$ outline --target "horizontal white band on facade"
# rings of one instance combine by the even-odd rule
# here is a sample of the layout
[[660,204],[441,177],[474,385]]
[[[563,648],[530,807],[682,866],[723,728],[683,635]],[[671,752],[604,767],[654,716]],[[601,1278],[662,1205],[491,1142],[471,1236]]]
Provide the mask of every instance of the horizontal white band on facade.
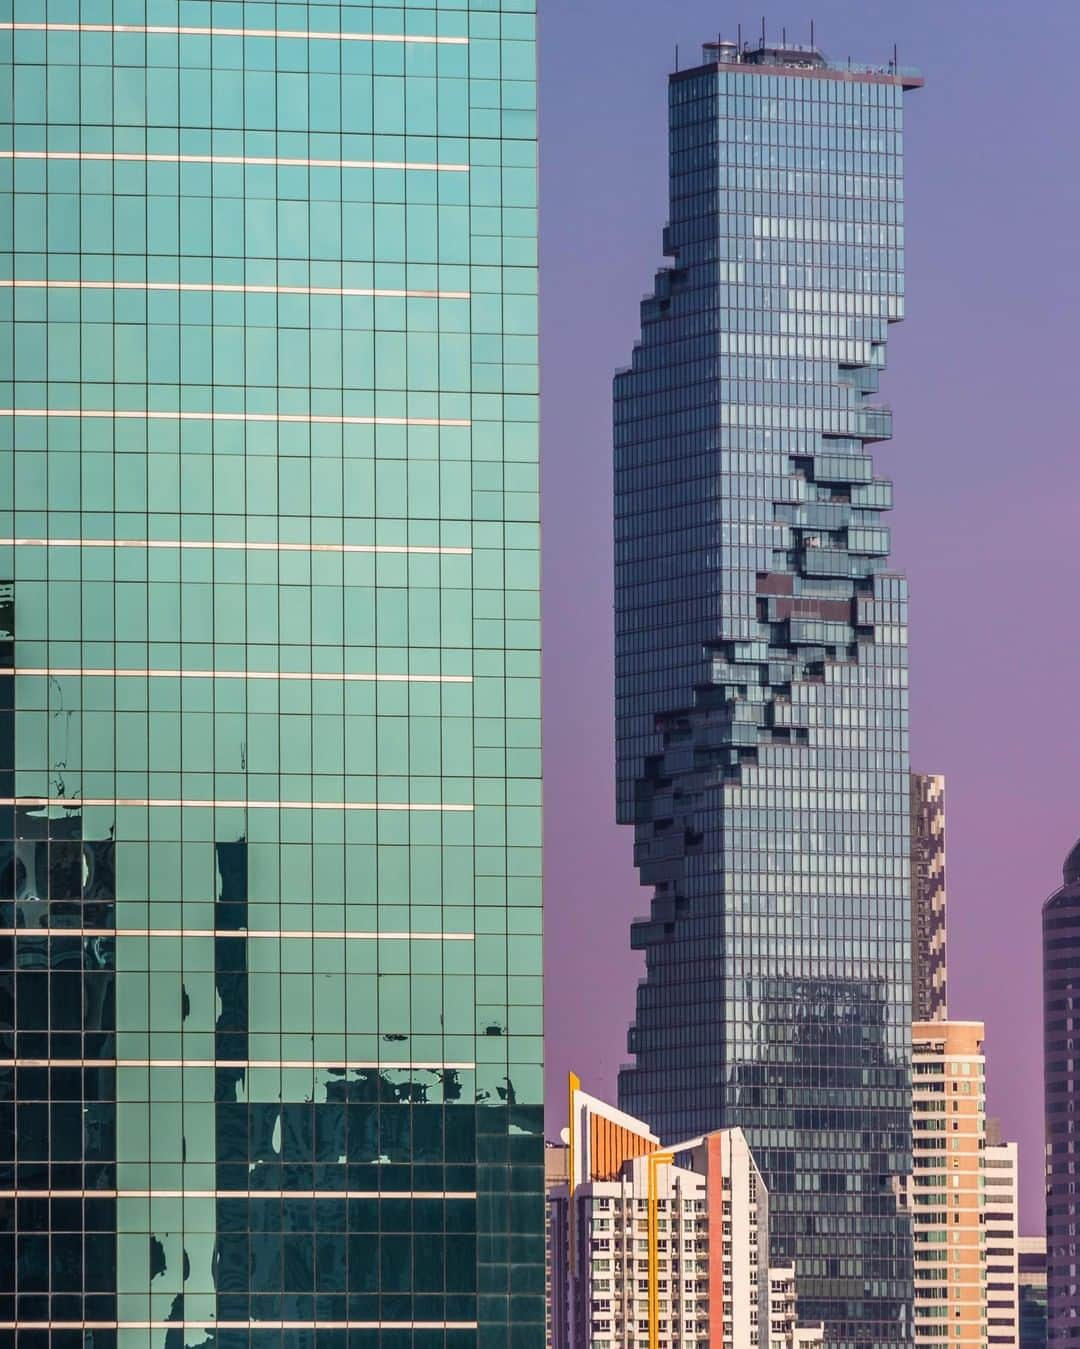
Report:
[[326,682],[473,683],[473,676],[463,675],[362,673],[231,671],[58,667],[0,667],[0,676],[35,677],[215,679]]
[[237,1069],[241,1070],[266,1069],[332,1070],[344,1072],[364,1070],[427,1071],[457,1070],[468,1071],[475,1069],[475,1062],[353,1061],[331,1060],[241,1060],[178,1058],[141,1058],[125,1059],[103,1058],[43,1058],[18,1057],[0,1059],[0,1067],[65,1068],[192,1068]]
[[0,408],[0,417],[35,417],[88,419],[190,421],[351,425],[425,426],[434,427],[470,427],[470,419],[346,415],[168,410],[88,409],[46,409]]
[[402,1191],[314,1190],[310,1189],[280,1190],[164,1189],[53,1189],[11,1189],[0,1191],[0,1199],[157,1199],[161,1198],[202,1199],[276,1200],[293,1199],[328,1200],[381,1199],[443,1200],[476,1200],[477,1191]]
[[472,555],[472,548],[428,545],[395,545],[253,541],[173,540],[11,537],[0,539],[0,546],[68,547],[75,548],[212,550],[222,551],[316,552],[360,554]]
[[0,929],[0,937],[41,937],[164,938],[175,939],[202,938],[252,940],[259,939],[279,939],[358,941],[402,940],[451,942],[476,940],[473,932],[347,931],[343,930],[279,929],[152,928],[62,927],[39,928],[8,927]]
[[303,810],[318,811],[378,811],[473,812],[472,804],[450,803],[408,803],[292,801],[244,799],[184,798],[147,798],[49,797],[20,796],[0,799],[0,806],[58,808],[76,810],[87,807],[190,808]]
[[301,1320],[110,1320],[60,1320],[40,1321],[21,1320],[0,1322],[0,1330],[95,1330],[157,1329],[234,1330],[315,1330],[348,1329],[427,1330],[474,1330],[479,1327],[477,1321],[417,1321]]
[[146,35],[228,37],[399,43],[435,45],[469,45],[468,37],[419,34],[403,34],[281,29],[258,29],[180,25],[154,25],[47,22],[9,22],[0,22],[0,31],[54,31]]
[[464,173],[469,171],[468,164],[418,161],[396,161],[310,158],[295,156],[255,156],[144,152],[43,150],[0,150],[0,160],[51,161],[77,161],[271,167],[290,167],[338,170],[407,170]]
[[0,289],[41,289],[112,290],[130,291],[300,295],[307,296],[398,298],[428,298],[442,300],[471,300],[471,291],[437,290],[410,288],[378,288],[184,282],[100,280],[22,279],[0,279]]

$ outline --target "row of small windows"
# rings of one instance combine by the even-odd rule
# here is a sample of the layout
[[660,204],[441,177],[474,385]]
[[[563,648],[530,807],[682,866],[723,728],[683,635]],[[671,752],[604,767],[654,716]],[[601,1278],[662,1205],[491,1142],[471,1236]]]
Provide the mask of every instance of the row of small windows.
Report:
[[[785,305],[782,309],[775,304],[776,296],[766,288],[735,289],[733,299],[743,303],[735,308],[711,308],[700,313],[678,312],[674,325],[664,313],[665,329],[684,339],[721,332],[770,334],[775,339],[784,335],[794,342],[814,337],[849,339],[857,342],[883,344],[886,336],[886,321],[882,318],[794,313]],[[658,340],[649,333],[649,313],[644,313],[645,330],[651,346]],[[888,293],[887,282],[900,279],[883,277],[880,293]],[[804,345],[801,350],[809,352],[811,348]]]
[[886,163],[894,172],[881,172],[886,165],[879,165],[874,161],[887,158],[868,154],[850,155],[840,152],[814,152],[778,147],[728,146],[721,155],[703,148],[681,156],[671,167],[671,187],[674,198],[682,198],[696,185],[753,189],[757,191],[786,191],[815,196],[851,196],[870,199],[903,200],[903,189],[899,161]]
[[[679,185],[694,175],[705,175],[720,186],[748,186],[752,183],[756,189],[800,191],[820,195],[835,192],[839,194],[902,199],[902,161],[891,156],[840,151],[809,150],[791,147],[725,143],[721,146],[699,147],[676,156],[671,165],[672,191],[680,196]],[[863,185],[853,192],[846,185],[852,182]]]
[[[700,171],[679,175],[671,189],[671,232],[680,240],[687,220],[700,215],[716,218],[717,211],[770,216],[787,216],[797,220],[839,220],[902,225],[903,195],[900,179],[857,178],[853,175],[830,174],[828,184],[813,174],[809,182],[799,182],[804,175],[769,169],[757,169],[732,176],[731,186],[717,184],[717,174]],[[721,229],[721,233],[745,233],[744,229]]]
[[853,128],[841,128],[816,122],[782,121],[764,121],[721,114],[710,119],[678,124],[671,129],[669,147],[673,160],[705,147],[734,144],[784,147],[834,155],[873,154],[875,159],[898,160],[903,153],[902,138],[898,132],[873,125],[871,118]]
[[687,104],[700,103],[711,112],[762,120],[813,120],[834,125],[860,126],[868,121],[891,122],[898,128],[902,110],[902,91],[897,85],[863,80],[843,80],[804,73],[789,76],[765,75],[744,68],[737,72],[714,68],[684,79],[673,79],[669,87],[669,103],[685,121],[701,114]]

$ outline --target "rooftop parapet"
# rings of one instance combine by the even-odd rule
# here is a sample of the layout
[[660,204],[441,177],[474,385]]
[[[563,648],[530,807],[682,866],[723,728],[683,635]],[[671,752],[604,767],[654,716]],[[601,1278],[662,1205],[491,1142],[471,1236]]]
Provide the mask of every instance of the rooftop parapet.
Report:
[[702,50],[702,65],[708,66],[721,64],[739,67],[765,68],[772,73],[818,74],[835,77],[866,78],[899,82],[904,88],[921,87],[924,81],[918,69],[898,65],[895,57],[884,63],[875,64],[846,61],[830,61],[816,45],[784,41],[777,43],[761,40],[755,44],[721,39],[704,43]]

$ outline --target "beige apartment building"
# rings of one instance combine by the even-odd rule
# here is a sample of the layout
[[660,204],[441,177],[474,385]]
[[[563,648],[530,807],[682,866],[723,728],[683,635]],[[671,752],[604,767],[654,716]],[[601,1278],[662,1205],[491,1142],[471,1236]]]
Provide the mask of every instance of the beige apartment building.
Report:
[[913,1025],[913,1172],[909,1192],[915,1252],[915,1345],[944,1349],[987,1349],[987,1268],[984,1214],[984,1155],[986,1142],[984,1028],[982,1022],[924,1021]]

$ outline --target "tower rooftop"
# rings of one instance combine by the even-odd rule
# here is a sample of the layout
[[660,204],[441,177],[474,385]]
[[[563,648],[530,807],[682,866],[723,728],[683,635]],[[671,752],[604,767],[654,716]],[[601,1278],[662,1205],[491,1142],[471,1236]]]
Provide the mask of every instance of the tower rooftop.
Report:
[[[720,38],[703,44],[701,68],[721,64],[754,73],[801,75],[895,83],[905,88],[920,88],[924,82],[921,73],[913,68],[898,66],[895,59],[877,64],[859,63],[849,60],[831,62],[817,45],[790,42],[785,39],[778,43],[762,39],[755,43],[739,43],[734,40]],[[688,70],[676,74],[687,75]]]
[[1069,886],[1080,883],[1080,838],[1078,840],[1066,858],[1063,868],[1064,885]]

